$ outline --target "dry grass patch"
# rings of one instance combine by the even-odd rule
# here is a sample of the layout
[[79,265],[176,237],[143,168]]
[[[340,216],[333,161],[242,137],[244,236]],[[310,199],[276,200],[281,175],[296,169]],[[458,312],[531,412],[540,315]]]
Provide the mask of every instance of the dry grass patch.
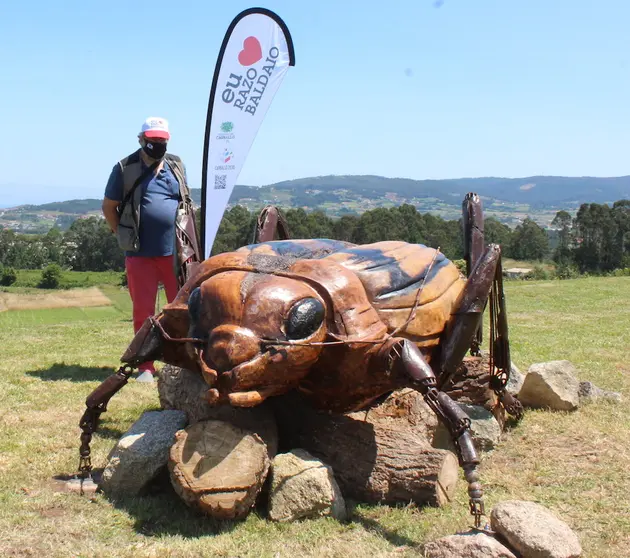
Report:
[[24,294],[5,292],[0,292],[0,311],[23,310],[31,310],[61,308],[73,308],[108,306],[113,303],[97,286],[85,289],[57,290],[40,293],[34,293]]

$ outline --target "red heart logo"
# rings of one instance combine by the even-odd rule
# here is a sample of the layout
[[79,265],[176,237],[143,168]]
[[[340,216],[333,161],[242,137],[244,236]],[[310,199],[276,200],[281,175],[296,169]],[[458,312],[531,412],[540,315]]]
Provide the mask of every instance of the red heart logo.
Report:
[[250,66],[262,59],[262,49],[260,43],[256,37],[250,36],[243,41],[243,50],[239,53],[238,58],[241,65],[246,66]]

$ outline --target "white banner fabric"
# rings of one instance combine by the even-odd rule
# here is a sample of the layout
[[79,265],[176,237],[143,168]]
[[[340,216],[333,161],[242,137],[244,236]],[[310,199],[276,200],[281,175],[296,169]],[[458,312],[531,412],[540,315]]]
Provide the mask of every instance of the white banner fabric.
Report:
[[205,187],[202,193],[203,258],[209,257],[224,212],[239,174],[264,117],[292,61],[292,44],[277,21],[263,13],[250,13],[238,21],[224,44],[223,56],[217,62],[220,68],[213,85],[211,97],[212,108],[209,114],[210,125],[206,133],[207,159],[205,163]]

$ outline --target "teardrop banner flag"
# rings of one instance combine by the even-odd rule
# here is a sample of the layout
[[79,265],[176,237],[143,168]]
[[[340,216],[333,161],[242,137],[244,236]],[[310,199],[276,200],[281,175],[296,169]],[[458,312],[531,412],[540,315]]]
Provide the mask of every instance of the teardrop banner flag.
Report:
[[222,218],[238,176],[264,117],[289,67],[295,65],[295,59],[292,38],[284,21],[272,11],[262,8],[252,8],[242,12],[233,19],[225,35],[217,60],[210,95],[206,124],[203,159],[201,203],[201,241],[204,259],[209,257]]

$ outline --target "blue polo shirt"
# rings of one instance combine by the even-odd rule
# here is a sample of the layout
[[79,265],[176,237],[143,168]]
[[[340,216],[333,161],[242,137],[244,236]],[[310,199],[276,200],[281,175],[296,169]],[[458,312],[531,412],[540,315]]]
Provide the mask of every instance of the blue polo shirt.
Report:
[[[179,199],[179,185],[166,159],[162,168],[156,175],[149,175],[138,187],[143,191],[140,213],[140,250],[136,252],[125,252],[125,256],[155,257],[172,255],[174,251],[175,233],[175,220]],[[105,191],[105,197],[115,201],[123,201],[123,177],[120,165],[116,164],[112,170]],[[141,173],[144,173],[147,167],[141,159]]]

